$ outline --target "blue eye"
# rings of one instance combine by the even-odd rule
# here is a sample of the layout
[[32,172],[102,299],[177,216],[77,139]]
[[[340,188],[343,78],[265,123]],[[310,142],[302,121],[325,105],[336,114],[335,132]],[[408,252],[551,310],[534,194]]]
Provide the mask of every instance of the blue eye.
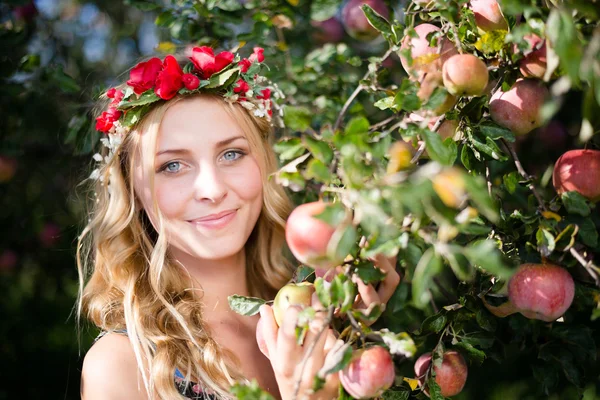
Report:
[[243,155],[243,153],[239,151],[235,151],[231,150],[226,152],[223,154],[223,159],[226,161],[234,161],[242,157]]
[[172,173],[178,172],[181,168],[181,164],[179,162],[175,161],[165,164],[164,168],[162,169],[166,171]]

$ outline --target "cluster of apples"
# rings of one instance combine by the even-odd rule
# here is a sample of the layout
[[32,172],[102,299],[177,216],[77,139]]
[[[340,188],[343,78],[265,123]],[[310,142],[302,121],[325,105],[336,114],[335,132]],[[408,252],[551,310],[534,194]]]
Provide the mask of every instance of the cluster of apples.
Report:
[[[425,103],[437,87],[443,87],[450,93],[445,102],[436,109],[429,111],[428,116],[439,116],[450,110],[456,103],[458,96],[481,96],[489,93],[496,82],[489,82],[488,66],[480,58],[473,54],[461,54],[450,40],[442,34],[440,28],[427,22],[415,26],[416,37],[407,37],[403,40],[399,54],[403,66],[412,78],[420,81],[419,97]],[[532,49],[519,60],[519,66],[522,76],[507,92],[499,90],[492,94],[489,105],[491,119],[518,135],[524,135],[542,125],[540,110],[549,92],[540,79],[546,73],[546,49],[544,40],[535,35],[526,35],[525,39],[530,45]],[[496,0],[471,0],[468,5],[474,13],[478,31],[483,32],[509,29]],[[433,47],[427,37],[433,33],[438,35],[438,44]],[[411,62],[403,55],[410,53]],[[430,1],[417,1],[426,5]],[[519,51],[515,45],[513,52]]]
[[[330,269],[341,264],[342,260],[337,260],[328,256],[327,247],[336,229],[328,224],[314,217],[324,211],[328,204],[324,202],[313,202],[301,205],[295,208],[288,218],[286,226],[286,238],[289,248],[297,259],[301,262],[316,269]],[[351,362],[339,373],[340,381],[345,390],[356,399],[366,399],[375,397],[380,395],[394,383],[395,371],[393,360],[388,350],[380,346],[374,346],[354,351]],[[286,309],[291,306],[307,307],[311,305],[314,286],[308,282],[290,283],[281,288],[274,299],[273,308],[276,321],[281,326]],[[260,332],[256,333],[260,344]]]

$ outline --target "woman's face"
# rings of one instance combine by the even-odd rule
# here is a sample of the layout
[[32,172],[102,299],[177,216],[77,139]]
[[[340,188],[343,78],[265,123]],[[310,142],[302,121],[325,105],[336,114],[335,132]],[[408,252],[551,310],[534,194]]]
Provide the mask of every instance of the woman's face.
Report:
[[[159,208],[163,216],[171,254],[180,260],[187,258],[218,260],[237,254],[242,250],[258,219],[262,206],[262,174],[243,131],[238,124],[219,102],[209,98],[194,97],[180,101],[166,111],[160,126],[154,157],[154,171],[144,170],[141,160],[134,168],[134,184],[136,193],[153,224],[157,227],[157,219],[154,212],[150,181],[151,175],[154,172],[154,194]],[[149,139],[142,134],[142,142]],[[142,143],[141,148],[149,148]]]

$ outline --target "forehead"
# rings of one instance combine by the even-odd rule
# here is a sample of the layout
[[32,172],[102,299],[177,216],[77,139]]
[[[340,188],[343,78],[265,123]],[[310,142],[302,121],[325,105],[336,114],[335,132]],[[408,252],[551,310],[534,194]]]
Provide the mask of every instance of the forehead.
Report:
[[160,125],[157,145],[158,149],[174,146],[182,146],[187,147],[195,145],[209,145],[234,136],[245,136],[241,127],[230,112],[226,110],[227,104],[223,104],[216,99],[205,97],[191,97],[177,102],[166,111]]

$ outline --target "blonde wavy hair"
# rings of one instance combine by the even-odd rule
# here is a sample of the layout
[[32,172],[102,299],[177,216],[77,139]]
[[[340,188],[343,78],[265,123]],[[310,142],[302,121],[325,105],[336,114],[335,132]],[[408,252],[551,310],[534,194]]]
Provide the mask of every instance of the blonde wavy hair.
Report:
[[[124,139],[117,153],[99,172],[105,182],[110,182],[110,187],[97,180],[92,188],[90,219],[79,238],[77,249],[77,260],[80,287],[77,304],[77,319],[81,324],[81,317],[87,318],[103,331],[126,329],[147,391],[151,398],[182,398],[174,383],[174,372],[178,367],[187,382],[194,381],[223,399],[233,398],[228,389],[235,383],[247,380],[241,375],[237,357],[217,344],[204,320],[200,298],[186,271],[169,256],[163,220],[155,200],[154,205],[158,218],[157,228],[152,226],[134,191],[132,171],[141,150],[141,135],[149,135],[151,146],[156,144],[160,124],[166,111],[185,97],[180,96],[155,106]],[[292,267],[283,254],[285,222],[292,207],[291,202],[281,186],[268,177],[278,167],[272,148],[272,129],[266,119],[255,117],[237,103],[231,104],[218,95],[200,94],[220,103],[240,125],[249,142],[251,152],[258,162],[263,178],[263,204],[259,218],[245,246],[247,280],[251,295],[273,300],[275,293],[292,277]]]

